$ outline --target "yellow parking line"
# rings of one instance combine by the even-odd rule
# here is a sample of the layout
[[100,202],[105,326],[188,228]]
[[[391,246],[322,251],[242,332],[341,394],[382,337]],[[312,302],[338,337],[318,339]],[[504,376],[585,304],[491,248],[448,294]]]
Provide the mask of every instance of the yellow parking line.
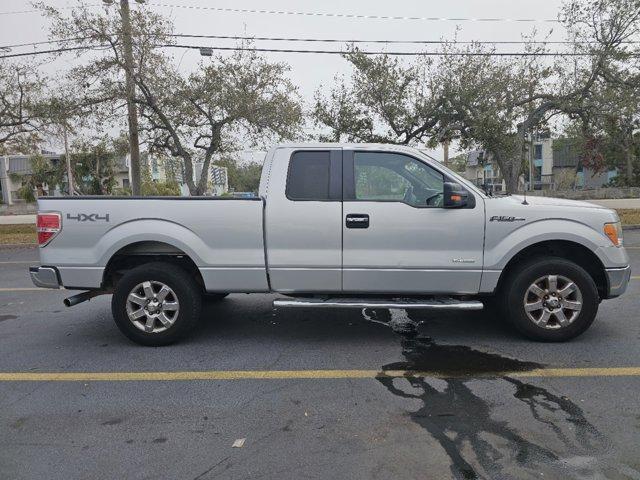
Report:
[[8,372],[0,373],[0,382],[38,382],[42,381],[51,382],[126,381],[180,381],[265,380],[320,379],[371,379],[375,378],[428,377],[444,378],[453,377],[468,377],[472,378],[504,376],[515,377],[605,377],[640,376],[640,367],[605,367],[603,368],[559,368],[539,369],[522,372],[489,372],[478,374],[455,375],[438,372],[402,370],[383,371],[375,370],[278,370],[274,371],[262,370],[221,371],[129,372],[48,372],[44,373],[24,372]]

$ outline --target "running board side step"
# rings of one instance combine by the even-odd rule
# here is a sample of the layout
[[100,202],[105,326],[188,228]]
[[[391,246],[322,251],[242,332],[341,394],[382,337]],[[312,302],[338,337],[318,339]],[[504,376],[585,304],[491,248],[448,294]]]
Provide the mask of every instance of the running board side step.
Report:
[[431,299],[426,300],[422,299],[409,299],[405,298],[393,299],[382,299],[344,298],[321,299],[311,298],[281,298],[273,301],[274,308],[354,308],[361,309],[365,308],[400,309],[419,309],[442,310],[462,310],[467,311],[482,310],[484,306],[482,302],[477,300],[458,300],[453,298]]

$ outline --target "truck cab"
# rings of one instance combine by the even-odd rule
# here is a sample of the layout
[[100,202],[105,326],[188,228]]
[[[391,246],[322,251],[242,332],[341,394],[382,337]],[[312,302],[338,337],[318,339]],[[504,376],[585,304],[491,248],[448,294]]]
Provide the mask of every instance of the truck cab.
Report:
[[[434,165],[413,149],[378,145],[355,145],[348,147],[283,147],[269,153],[265,167],[267,181],[260,193],[266,197],[265,231],[270,280],[273,291],[292,292],[415,294],[478,294],[481,284],[485,216],[482,196],[476,189],[454,174]],[[445,203],[445,186],[453,186],[460,201],[451,204],[451,189]]]

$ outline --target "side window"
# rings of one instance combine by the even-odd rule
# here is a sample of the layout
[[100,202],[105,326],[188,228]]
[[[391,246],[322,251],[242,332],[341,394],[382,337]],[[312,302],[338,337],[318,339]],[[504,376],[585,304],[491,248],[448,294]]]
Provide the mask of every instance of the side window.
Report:
[[395,153],[375,152],[354,152],[355,200],[384,201],[394,201],[401,202],[418,207],[442,207],[444,178],[442,174],[425,164],[409,156]]
[[328,200],[330,187],[330,151],[302,151],[293,153],[290,161],[288,177],[286,189],[286,197],[292,200]]

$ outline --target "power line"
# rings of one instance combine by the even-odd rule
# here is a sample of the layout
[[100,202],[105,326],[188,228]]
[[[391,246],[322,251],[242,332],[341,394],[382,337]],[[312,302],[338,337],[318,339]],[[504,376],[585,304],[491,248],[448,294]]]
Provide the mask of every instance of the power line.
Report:
[[[593,55],[589,53],[563,52],[431,52],[409,51],[367,51],[359,50],[358,53],[366,55],[417,56],[469,56],[530,57],[534,56],[555,57],[583,57]],[[334,50],[304,49],[245,47],[231,47],[173,44],[157,44],[156,48],[176,48],[198,50],[205,56],[210,56],[212,51],[243,51],[285,53],[316,54],[330,54],[343,55],[349,53],[348,51]],[[65,52],[71,51],[97,49],[109,47],[105,45],[87,46],[61,48],[2,55],[0,59]],[[629,56],[639,56],[634,53]]]
[[72,41],[76,41],[88,39],[91,37],[75,37],[77,38],[72,38],[52,40],[44,41],[32,42],[17,44],[0,46],[0,50],[5,49],[16,48],[30,46],[36,46],[48,44],[56,44],[64,42]]
[[26,52],[10,54],[0,56],[0,59],[7,58],[21,57],[46,54],[59,53],[70,51],[74,51],[83,50],[104,48],[108,45],[94,45],[96,46],[88,47],[83,46],[75,47],[69,47],[53,49],[44,50],[31,52]]
[[[358,50],[358,53],[366,55],[383,55],[383,54],[395,56],[553,56],[557,57],[570,56],[588,56],[592,55],[588,53],[560,52],[455,52],[430,52],[402,51],[364,51]],[[222,51],[242,51],[265,52],[288,53],[319,54],[333,54],[342,55],[351,53],[347,51],[331,50],[315,50],[284,49],[252,47],[230,47],[169,44],[165,45],[158,45],[158,47],[168,48],[199,49],[204,56],[211,56],[206,52],[215,50]]]
[[[424,40],[401,40],[365,39],[345,39],[323,38],[276,37],[242,36],[214,35],[188,34],[172,34],[169,36],[180,38],[197,38],[220,39],[238,40],[261,41],[277,41],[300,42],[335,43],[344,43],[348,44],[355,43],[404,44],[489,44],[493,45],[498,44],[564,44],[586,43],[588,42],[554,41],[526,41],[522,40],[518,41],[481,41],[477,40],[471,41]],[[640,43],[640,42],[628,42],[631,43]]]
[[204,10],[220,12],[285,15],[300,16],[357,19],[392,20],[445,21],[507,22],[533,22],[558,23],[559,19],[512,18],[480,18],[458,17],[429,17],[407,16],[370,15],[356,14],[349,14],[325,12],[307,12],[278,10],[256,9],[248,9],[217,7],[194,5],[187,5],[155,3],[149,5],[170,8],[180,8],[196,10]]
[[[296,42],[325,43],[364,44],[409,44],[424,45],[428,44],[439,45],[469,45],[473,44],[484,45],[524,45],[528,44],[547,45],[595,44],[597,42],[588,42],[580,41],[576,42],[568,41],[527,41],[523,40],[517,41],[503,41],[499,40],[495,41],[483,40],[462,41],[452,40],[403,40],[381,39],[346,39],[324,38],[276,37],[248,36],[222,35],[188,34],[169,34],[160,36],[180,38],[200,38],[226,40],[257,41],[273,41]],[[85,40],[92,37],[77,37],[75,38],[69,38],[45,41],[0,46],[0,50],[4,49],[31,46],[35,46],[73,41]],[[640,43],[639,41],[626,41],[625,44],[636,44]]]

